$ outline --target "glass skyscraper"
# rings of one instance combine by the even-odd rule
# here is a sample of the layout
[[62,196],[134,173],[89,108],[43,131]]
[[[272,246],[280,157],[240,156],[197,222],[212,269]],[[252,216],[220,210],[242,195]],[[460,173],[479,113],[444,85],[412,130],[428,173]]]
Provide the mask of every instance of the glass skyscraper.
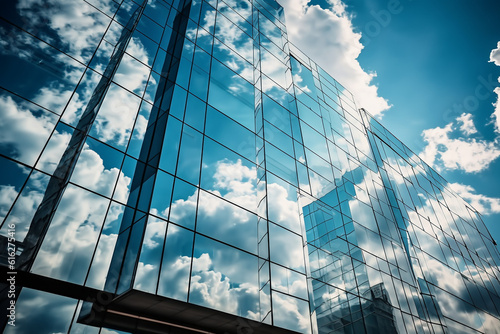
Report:
[[22,0],[2,2],[0,26],[0,265],[5,278],[1,283],[2,330],[6,333],[479,333],[500,333],[500,256],[478,212],[452,191],[447,182],[364,110],[357,107],[351,93],[288,41],[282,6],[272,0]]

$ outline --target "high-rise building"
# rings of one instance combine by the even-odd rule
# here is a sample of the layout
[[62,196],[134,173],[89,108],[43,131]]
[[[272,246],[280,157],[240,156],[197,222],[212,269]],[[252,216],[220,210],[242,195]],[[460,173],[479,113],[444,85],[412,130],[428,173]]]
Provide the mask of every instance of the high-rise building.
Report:
[[351,93],[288,41],[282,6],[272,0],[4,0],[0,16],[0,267],[6,277],[1,283],[4,333],[456,333],[500,333],[500,257],[495,244],[477,211],[451,191],[448,183],[364,110],[357,108]]

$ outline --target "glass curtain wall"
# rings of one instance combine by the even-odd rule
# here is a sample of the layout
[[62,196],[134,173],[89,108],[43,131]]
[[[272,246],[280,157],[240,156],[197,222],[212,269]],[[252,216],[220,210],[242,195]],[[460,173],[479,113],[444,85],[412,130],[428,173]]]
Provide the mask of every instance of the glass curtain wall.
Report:
[[[278,333],[493,333],[500,328],[500,260],[497,249],[478,213],[455,194],[444,180],[366,112],[358,109],[351,93],[288,41],[282,6],[272,0],[48,0],[27,0],[2,3],[0,26],[0,236],[0,265],[8,272],[7,240],[15,230],[16,270],[39,282],[16,288],[16,327],[6,325],[4,333],[126,333],[115,329],[85,325],[77,320],[87,315],[93,302],[108,305],[139,293],[148,301],[165,300],[218,312],[225,317],[273,326]],[[2,284],[3,303],[9,286]]]

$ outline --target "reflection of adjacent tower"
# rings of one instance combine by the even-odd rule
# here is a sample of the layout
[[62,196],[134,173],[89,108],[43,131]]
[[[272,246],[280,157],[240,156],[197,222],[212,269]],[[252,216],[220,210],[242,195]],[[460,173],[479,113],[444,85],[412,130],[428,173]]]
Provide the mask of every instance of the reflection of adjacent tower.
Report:
[[397,333],[392,308],[387,291],[386,290],[383,283],[380,283],[373,286],[368,290],[363,293],[363,295],[368,301],[364,304],[363,309],[366,329],[368,333]]
[[318,304],[318,298],[315,299],[317,310],[323,310],[317,313],[317,320],[319,333],[350,333],[354,334],[359,333],[377,333],[394,334],[398,333],[396,328],[395,319],[392,311],[393,308],[390,302],[388,294],[384,287],[383,282],[371,287],[363,293],[364,301],[361,305],[351,305],[348,301],[341,304],[334,304],[325,301],[323,304]]
[[391,304],[389,296],[382,283],[372,286],[368,282],[365,267],[359,248],[352,246],[356,239],[349,206],[344,204],[352,197],[349,193],[349,187],[352,183],[355,171],[344,173],[343,179],[337,181],[337,186],[319,199],[303,207],[304,219],[306,226],[313,292],[315,309],[319,333],[397,333]]

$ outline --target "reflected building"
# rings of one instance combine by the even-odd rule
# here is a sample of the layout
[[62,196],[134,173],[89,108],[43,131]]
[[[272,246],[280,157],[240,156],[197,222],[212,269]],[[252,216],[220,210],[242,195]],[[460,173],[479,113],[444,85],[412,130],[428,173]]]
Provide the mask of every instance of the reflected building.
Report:
[[478,212],[452,191],[448,183],[363,109],[358,109],[350,92],[288,41],[282,6],[272,0],[55,0],[47,1],[27,0],[2,3],[0,26],[0,169],[0,267],[5,274],[15,276],[15,288],[1,281],[1,308],[6,309],[15,300],[15,327],[3,321],[3,333],[497,333],[500,327],[500,256]]
[[367,332],[393,333],[397,333],[397,332],[392,311],[392,305],[389,299],[389,296],[382,283],[380,283],[373,287],[372,287],[364,293],[364,297],[369,300],[366,304],[363,309],[365,319],[365,325],[368,327]]

